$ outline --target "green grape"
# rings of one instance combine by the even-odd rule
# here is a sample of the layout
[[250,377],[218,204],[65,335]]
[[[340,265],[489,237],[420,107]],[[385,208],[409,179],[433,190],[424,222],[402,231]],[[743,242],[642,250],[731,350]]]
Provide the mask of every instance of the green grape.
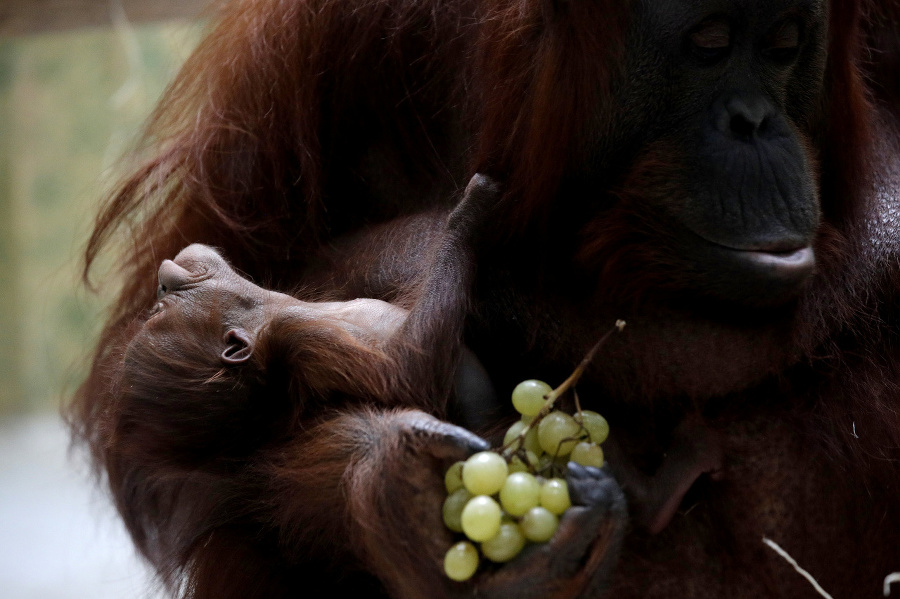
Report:
[[517,455],[513,456],[509,465],[509,473],[511,474],[517,472],[533,472],[537,470],[539,466],[539,459],[532,451],[526,451],[526,460],[524,461]]
[[501,524],[499,533],[494,537],[482,543],[481,548],[482,552],[486,558],[494,562],[501,563],[508,561],[515,557],[524,547],[526,540],[518,524],[514,522],[505,522]]
[[[525,449],[539,455],[543,452],[538,439],[537,426],[529,429],[525,436],[523,445]],[[503,446],[507,446],[523,432],[527,429],[529,425],[520,421],[513,424],[508,430],[504,437]],[[510,448],[513,450],[519,449],[519,445],[515,444]]]
[[464,488],[459,488],[447,497],[444,502],[442,512],[443,516],[443,520],[447,528],[455,532],[462,532],[461,516],[464,507],[473,496]]
[[553,456],[564,456],[569,454],[577,443],[580,427],[571,416],[559,411],[553,411],[544,418],[538,426],[538,439],[541,447],[544,451]]
[[489,451],[485,451],[474,454],[465,462],[462,472],[462,479],[465,487],[474,495],[491,495],[498,492],[502,486],[508,474],[508,466],[503,457],[496,453]]
[[529,472],[529,467],[522,459],[517,456],[513,456],[510,461],[508,467],[508,471],[510,475],[514,473],[524,473]]
[[466,536],[473,541],[482,542],[494,537],[499,531],[501,519],[501,507],[493,498],[483,495],[471,498],[464,508],[461,515],[461,527]]
[[541,507],[545,508],[553,514],[560,515],[564,513],[571,505],[566,480],[559,478],[553,478],[545,482],[540,488],[539,502]]
[[531,428],[526,434],[524,441],[524,448],[528,451],[533,453],[538,456],[544,453],[539,441],[538,432],[538,427],[536,426]]
[[457,490],[463,487],[462,472],[464,462],[458,461],[451,466],[446,472],[444,482],[448,494],[452,494]]
[[479,558],[478,551],[472,543],[465,541],[461,541],[452,546],[445,555],[444,562],[444,570],[448,577],[455,581],[461,582],[469,579],[477,570],[479,563]]
[[541,507],[535,507],[528,511],[522,518],[520,522],[520,527],[526,539],[530,541],[540,543],[548,541],[553,535],[558,527],[558,517],[545,508]]
[[513,516],[522,516],[530,509],[538,505],[541,488],[534,476],[524,472],[509,474],[500,492],[499,496],[501,505],[506,512]]
[[598,468],[602,467],[604,462],[604,456],[602,448],[598,444],[587,442],[579,442],[573,449],[570,456],[571,461],[573,461],[584,466],[592,466]]
[[609,434],[609,425],[605,418],[597,412],[586,410],[582,410],[580,415],[575,413],[574,418],[576,422],[580,422],[588,432],[591,441],[599,445],[605,441]]
[[520,421],[526,424],[531,424],[534,420],[535,416],[530,416],[522,415],[520,419]]
[[539,461],[539,470],[543,472],[550,468],[554,464],[554,460],[552,456],[545,453],[540,456]]
[[[523,432],[526,429],[528,425],[520,421],[517,421],[508,429],[504,437],[503,442],[503,446],[507,446]],[[518,447],[514,447],[511,449],[518,449]]]
[[548,384],[537,380],[527,380],[518,384],[513,391],[512,396],[512,402],[516,410],[521,414],[528,416],[534,416],[539,412],[546,402],[545,396],[553,390]]

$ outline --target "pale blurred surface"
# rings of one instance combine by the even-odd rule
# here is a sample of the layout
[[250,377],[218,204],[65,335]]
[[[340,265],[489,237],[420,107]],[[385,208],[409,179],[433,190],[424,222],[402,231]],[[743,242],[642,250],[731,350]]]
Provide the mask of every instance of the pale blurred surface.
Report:
[[0,425],[0,597],[7,599],[134,599],[163,597],[143,563],[139,561],[122,524],[108,500],[90,479],[88,469],[81,460],[71,459],[67,456],[68,438],[60,420],[52,415],[44,414],[10,419]]

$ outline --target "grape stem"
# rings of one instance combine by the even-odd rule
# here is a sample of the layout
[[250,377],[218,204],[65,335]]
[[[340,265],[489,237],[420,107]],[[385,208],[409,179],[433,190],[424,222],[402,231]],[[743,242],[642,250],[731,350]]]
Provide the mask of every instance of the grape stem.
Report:
[[[552,411],[555,401],[577,383],[598,351],[605,343],[613,333],[622,331],[626,325],[625,320],[617,320],[612,328],[608,331],[594,344],[569,377],[545,396],[546,402],[534,418],[522,431],[519,435],[500,448],[499,452],[504,453],[518,442],[520,448],[524,447],[524,439],[528,432],[539,424],[541,420]],[[577,412],[581,413],[580,405]]]

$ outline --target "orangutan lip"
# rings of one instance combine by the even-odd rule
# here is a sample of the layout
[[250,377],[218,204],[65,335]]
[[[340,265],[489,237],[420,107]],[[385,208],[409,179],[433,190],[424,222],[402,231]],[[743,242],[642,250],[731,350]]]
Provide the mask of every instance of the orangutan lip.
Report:
[[732,245],[724,244],[698,232],[689,229],[701,246],[706,248],[705,254],[715,256],[733,266],[739,268],[743,267],[764,275],[790,279],[803,279],[811,273],[815,264],[815,254],[811,244],[808,240],[797,237],[788,239],[752,242]]
[[698,275],[697,288],[713,297],[755,308],[766,308],[784,305],[797,297],[816,270],[816,259],[815,252],[809,240],[794,236],[782,239],[750,241],[738,244],[725,245],[692,231],[695,243],[690,251],[689,264],[702,267],[695,271]]
[[761,254],[787,258],[806,251],[812,251],[809,241],[798,239],[788,239],[780,241],[764,241],[735,245],[724,244],[719,241],[709,238],[704,235],[695,232],[695,235],[715,248],[725,251],[746,254]]
[[730,261],[740,264],[744,264],[745,268],[766,276],[784,280],[803,280],[813,272],[815,265],[815,255],[812,247],[808,246],[786,250],[771,251],[763,250],[744,250],[730,248],[716,244],[723,254],[727,254]]

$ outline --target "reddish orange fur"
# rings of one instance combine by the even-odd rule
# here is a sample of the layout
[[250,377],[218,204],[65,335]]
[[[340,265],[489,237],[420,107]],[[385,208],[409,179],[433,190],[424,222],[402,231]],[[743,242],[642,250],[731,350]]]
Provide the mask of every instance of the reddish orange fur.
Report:
[[[167,428],[198,406],[176,402],[179,393],[145,404],[148,393],[130,397],[121,382],[125,348],[135,332],[134,318],[153,303],[156,265],[192,241],[216,245],[259,284],[344,299],[368,291],[412,305],[441,233],[445,211],[475,169],[503,177],[507,191],[491,232],[506,240],[549,227],[538,243],[579,234],[574,253],[580,265],[608,282],[609,296],[640,299],[667,285],[658,270],[670,262],[658,224],[627,203],[646,188],[641,169],[678,171],[666,148],[648,149],[634,171],[611,173],[606,192],[623,201],[609,217],[557,232],[549,218],[561,181],[585,167],[584,146],[614,133],[619,108],[610,106],[608,89],[620,70],[629,2],[557,0],[573,19],[554,21],[549,1],[478,3],[473,0],[246,0],[226,6],[219,23],[184,68],[151,120],[138,163],[105,204],[86,252],[87,270],[121,228],[132,241],[121,253],[124,284],[94,356],[92,370],[68,411],[76,435],[89,445],[138,546],[171,586],[190,598],[322,596],[334,587],[423,598],[440,587],[420,548],[384,531],[402,527],[401,491],[371,483],[404,478],[398,423],[410,414],[372,401],[393,394],[395,366],[382,355],[333,341],[326,330],[298,331],[289,345],[271,348],[272,357],[297,349],[281,363],[310,366],[272,392],[267,369],[240,395],[241,384],[207,364],[192,384],[227,385],[231,400],[274,404],[274,412],[254,411],[265,428],[210,458],[210,447],[177,450],[195,439]],[[649,454],[682,411],[703,410],[725,432],[748,477],[717,489],[720,503],[705,505],[654,539],[636,533],[628,539],[613,597],[673,597],[743,588],[750,596],[796,597],[810,592],[788,567],[772,558],[753,536],[765,526],[797,544],[792,552],[836,597],[875,592],[895,555],[900,491],[900,407],[896,254],[877,254],[868,225],[878,185],[896,186],[897,120],[900,3],[895,0],[831,0],[825,95],[810,119],[807,146],[819,164],[824,223],[817,242],[821,276],[800,302],[798,320],[772,337],[743,322],[709,330],[695,323],[667,323],[687,340],[682,363],[653,347],[670,329],[633,333],[634,346],[614,347],[592,387],[623,401],[621,430],[640,429]],[[541,377],[575,363],[596,335],[592,314],[558,308],[556,290],[538,286],[533,296],[501,297],[496,306],[474,306],[475,325],[499,320],[506,360]],[[694,361],[728,349],[732,340],[747,342],[735,354],[758,365],[745,381]],[[145,368],[143,390],[163,385],[167,375]],[[672,369],[692,375],[678,392],[671,392]],[[446,408],[444,396],[422,399],[439,418]],[[536,325],[519,336],[512,319]],[[205,356],[205,337],[186,356]],[[766,452],[792,461],[756,462]],[[418,466],[434,468],[441,460],[427,455]],[[215,440],[223,429],[212,426],[205,433]],[[820,538],[842,541],[822,548]]]

